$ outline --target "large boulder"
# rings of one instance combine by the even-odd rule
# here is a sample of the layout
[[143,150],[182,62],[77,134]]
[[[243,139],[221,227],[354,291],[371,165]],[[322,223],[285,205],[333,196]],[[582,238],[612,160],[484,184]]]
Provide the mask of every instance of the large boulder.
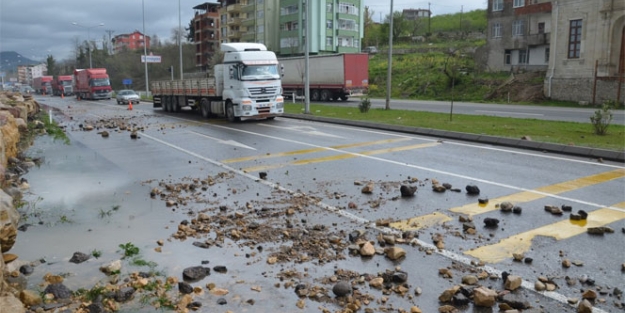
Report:
[[0,252],[4,253],[8,251],[12,248],[15,243],[17,235],[17,229],[19,221],[19,214],[13,206],[13,201],[12,197],[7,194],[2,190],[0,190]]

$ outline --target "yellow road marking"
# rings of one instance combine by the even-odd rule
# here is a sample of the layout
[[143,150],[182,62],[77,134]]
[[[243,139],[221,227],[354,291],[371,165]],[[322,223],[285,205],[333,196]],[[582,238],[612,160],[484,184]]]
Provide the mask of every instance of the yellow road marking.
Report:
[[[585,222],[581,221],[563,220],[503,239],[499,243],[480,247],[466,252],[468,254],[485,262],[492,263],[497,263],[513,256],[513,253],[524,253],[531,248],[532,240],[537,236],[553,237],[557,240],[563,240],[586,232],[588,227],[597,227],[602,226],[625,219],[625,212],[607,208],[603,208],[595,211],[590,212]],[[613,206],[617,208],[625,208],[625,201]]]
[[404,231],[409,230],[416,230],[424,228],[428,228],[435,225],[441,224],[448,221],[452,221],[450,217],[444,214],[437,212],[433,213],[419,216],[405,220],[397,222],[391,223],[390,227],[400,230]]
[[[352,154],[344,153],[346,154],[342,154],[324,157],[315,158],[299,160],[278,164],[269,165],[265,165],[250,167],[242,169],[243,171],[247,173],[283,167],[291,165],[303,165],[316,163],[346,159],[358,157],[358,154]],[[371,155],[414,149],[429,147],[438,145],[438,143],[427,143],[423,144],[419,144],[407,146],[390,148],[361,152],[359,154],[366,155]]]
[[477,203],[473,203],[450,209],[451,212],[469,215],[471,216],[488,212],[499,209],[495,205],[505,201],[515,203],[532,201],[547,197],[547,194],[558,194],[597,184],[620,178],[625,177],[625,169],[616,169],[611,171],[585,177],[552,185],[536,188],[536,192],[530,191],[526,191],[494,199],[490,199],[489,203],[485,205]]
[[402,138],[385,139],[383,140],[373,141],[332,146],[328,148],[323,147],[317,148],[306,149],[277,153],[268,154],[237,158],[222,160],[221,162],[226,164],[240,162],[250,161],[260,159],[280,157],[313,153],[317,152],[326,151],[332,149],[344,149],[349,148],[366,146],[380,144],[399,142],[401,141],[410,140],[410,138],[404,137]]

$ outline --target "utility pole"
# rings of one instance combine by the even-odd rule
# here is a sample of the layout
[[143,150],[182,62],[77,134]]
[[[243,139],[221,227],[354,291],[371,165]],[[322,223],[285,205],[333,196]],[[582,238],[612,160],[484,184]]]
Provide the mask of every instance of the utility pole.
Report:
[[462,19],[463,9],[463,5],[461,5],[460,20],[459,28],[462,32]]
[[113,34],[114,30],[105,30],[105,32],[107,32],[109,37],[108,44],[107,42],[108,51],[109,55],[112,55],[112,32]]
[[431,34],[431,4],[432,3],[428,2],[428,34]]
[[389,20],[390,25],[389,30],[389,41],[388,58],[387,81],[387,87],[386,104],[385,109],[390,110],[391,85],[392,65],[392,53],[393,31],[393,0],[390,0],[390,13],[389,17],[390,21]]

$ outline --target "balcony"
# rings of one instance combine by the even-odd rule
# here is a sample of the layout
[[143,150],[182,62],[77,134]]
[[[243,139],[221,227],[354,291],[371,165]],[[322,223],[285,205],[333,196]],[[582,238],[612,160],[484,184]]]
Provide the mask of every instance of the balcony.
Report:
[[230,5],[226,8],[228,13],[237,13],[241,12],[241,4],[232,4],[234,5]]
[[232,17],[234,18],[229,18],[228,21],[228,25],[241,25],[242,19],[239,17]]
[[536,34],[531,34],[527,36],[527,44],[530,46],[549,45],[550,43],[550,33],[540,33]]
[[236,39],[240,38],[241,34],[239,31],[228,31],[227,36],[228,39]]

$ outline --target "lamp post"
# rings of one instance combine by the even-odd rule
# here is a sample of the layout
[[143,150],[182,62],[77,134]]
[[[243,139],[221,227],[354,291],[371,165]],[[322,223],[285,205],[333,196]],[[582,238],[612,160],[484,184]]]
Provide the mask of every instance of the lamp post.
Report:
[[76,22],[72,22],[72,25],[84,28],[86,28],[88,33],[88,39],[87,39],[89,46],[88,45],[89,53],[89,68],[92,68],[92,55],[90,43],[90,29],[98,27],[104,26],[104,23],[101,23],[97,25],[92,26],[88,26],[80,25],[80,24]]

